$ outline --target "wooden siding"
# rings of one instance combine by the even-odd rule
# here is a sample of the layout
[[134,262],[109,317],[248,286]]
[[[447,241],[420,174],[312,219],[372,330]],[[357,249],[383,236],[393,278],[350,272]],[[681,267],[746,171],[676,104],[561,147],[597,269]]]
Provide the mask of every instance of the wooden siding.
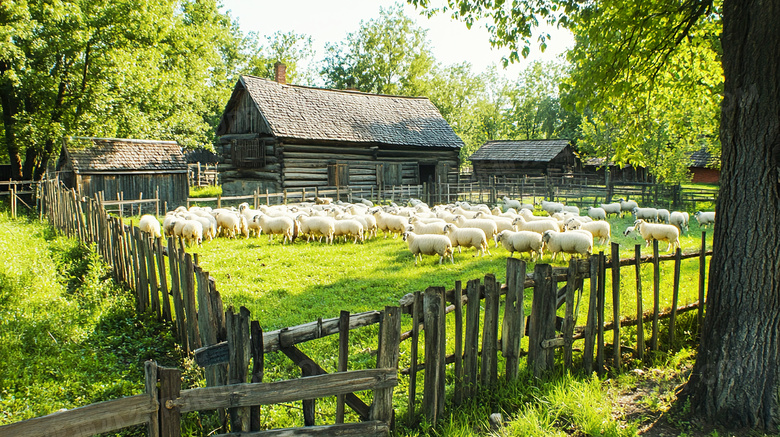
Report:
[[186,205],[186,200],[189,194],[188,180],[186,172],[179,173],[145,174],[124,173],[78,175],[78,183],[82,196],[92,197],[96,193],[103,191],[105,200],[118,200],[120,191],[126,200],[133,199],[139,199],[143,192],[143,199],[150,199],[155,197],[159,187],[160,208],[163,208],[166,201],[169,209],[182,205]]
[[236,134],[259,133],[270,135],[271,131],[270,127],[260,113],[254,101],[246,90],[237,88],[234,95],[229,104],[229,107],[224,114],[223,124],[226,130],[224,134]]

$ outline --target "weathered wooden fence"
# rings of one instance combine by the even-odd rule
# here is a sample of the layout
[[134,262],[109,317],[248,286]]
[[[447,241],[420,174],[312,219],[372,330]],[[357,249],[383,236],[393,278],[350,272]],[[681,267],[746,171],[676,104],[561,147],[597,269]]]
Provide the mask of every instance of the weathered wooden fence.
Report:
[[[458,281],[450,291],[440,286],[404,296],[397,307],[357,314],[341,313],[339,317],[265,333],[245,308],[224,310],[214,279],[199,267],[197,256],[184,252],[181,241],[154,239],[108,214],[97,199],[79,199],[74,191],[62,189],[50,181],[44,191],[44,210],[53,227],[86,243],[93,243],[105,260],[112,265],[115,279],[135,291],[138,311],[149,311],[171,324],[177,339],[205,370],[208,388],[181,391],[176,369],[147,370],[147,394],[73,410],[1,427],[0,432],[22,430],[22,435],[40,435],[71,422],[79,431],[63,435],[86,435],[147,422],[150,435],[178,435],[180,414],[187,411],[219,409],[224,431],[238,432],[259,430],[259,405],[302,400],[305,429],[284,430],[286,436],[318,432],[346,435],[386,435],[393,426],[393,388],[397,382],[400,342],[410,341],[410,366],[399,372],[409,378],[407,421],[414,424],[422,414],[430,424],[442,417],[447,383],[454,384],[452,401],[456,404],[497,383],[501,366],[507,379],[516,378],[524,355],[527,369],[540,376],[555,365],[555,350],[562,349],[562,365],[571,370],[577,364],[584,372],[605,371],[610,366],[620,369],[626,349],[642,360],[646,351],[644,323],[652,323],[649,350],[659,350],[660,320],[669,319],[669,345],[675,344],[675,323],[679,313],[698,309],[697,323],[701,323],[703,315],[706,246],[704,233],[700,253],[659,256],[657,241],[652,256],[641,257],[638,245],[634,259],[619,259],[618,245],[613,243],[609,261],[602,252],[583,260],[573,259],[566,269],[538,263],[530,274],[523,260],[508,258],[505,285],[498,282],[492,273],[465,285]],[[348,371],[349,331],[380,323],[376,369]],[[339,363],[331,374],[295,346],[299,343],[339,334]],[[300,368],[304,379],[263,384],[264,355],[280,350]],[[699,258],[699,302],[678,307],[681,261],[693,257]],[[621,268],[634,266],[636,273],[636,318],[621,319],[620,286]],[[673,295],[671,309],[660,309],[660,262],[674,262]],[[316,398],[338,396],[334,424],[316,426],[314,414]],[[653,263],[653,309],[646,312],[643,306],[640,264]],[[612,322],[606,323],[606,270],[612,269]],[[635,347],[621,344],[621,327],[637,326]],[[579,304],[586,292],[589,300],[585,325],[578,325]],[[356,413],[360,423],[344,424],[346,406]],[[374,390],[371,406],[353,392],[364,390]],[[408,315],[411,329],[401,333],[401,315]],[[129,419],[107,419],[122,409]],[[447,381],[447,365],[453,365],[454,380]],[[575,362],[574,343],[582,340],[582,346]],[[454,333],[447,330],[449,313],[453,318]],[[611,345],[604,339],[607,331],[613,332]],[[422,397],[417,377],[422,371]],[[160,393],[152,387],[160,379]],[[530,302],[524,290],[532,289]],[[527,336],[527,350],[521,349]]]

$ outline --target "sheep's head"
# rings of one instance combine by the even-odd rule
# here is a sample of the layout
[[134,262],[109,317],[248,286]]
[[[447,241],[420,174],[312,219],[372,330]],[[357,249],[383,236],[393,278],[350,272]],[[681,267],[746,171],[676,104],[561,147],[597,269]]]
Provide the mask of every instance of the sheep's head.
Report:
[[552,236],[553,231],[548,230],[543,233],[542,238],[543,243],[546,244],[548,243]]
[[497,242],[501,242],[504,232],[506,232],[507,231],[502,231],[497,234],[496,239]]
[[408,235],[409,237],[409,233],[408,231],[404,233],[402,239],[404,240],[402,241],[407,241]]
[[626,236],[630,233],[635,231],[635,227],[633,225],[632,227],[628,227],[624,232],[624,236]]

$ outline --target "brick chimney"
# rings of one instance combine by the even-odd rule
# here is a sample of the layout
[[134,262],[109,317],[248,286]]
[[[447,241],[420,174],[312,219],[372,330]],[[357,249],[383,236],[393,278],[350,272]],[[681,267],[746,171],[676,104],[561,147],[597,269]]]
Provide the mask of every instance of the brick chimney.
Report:
[[275,81],[281,84],[286,84],[286,64],[279,62],[275,62],[274,67]]

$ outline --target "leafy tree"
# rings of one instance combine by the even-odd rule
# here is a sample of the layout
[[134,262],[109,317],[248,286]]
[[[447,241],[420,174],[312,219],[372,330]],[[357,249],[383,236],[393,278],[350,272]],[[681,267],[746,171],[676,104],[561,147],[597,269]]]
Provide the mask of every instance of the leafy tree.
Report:
[[380,8],[380,17],[362,23],[358,32],[348,34],[346,41],[335,44],[327,44],[324,65],[321,71],[328,87],[340,89],[354,88],[365,92],[408,95],[417,86],[420,78],[426,75],[434,64],[425,30],[415,25],[413,20],[404,14],[400,3],[388,9]]
[[247,49],[250,53],[247,66],[244,70],[247,74],[274,79],[274,64],[279,61],[286,65],[287,82],[309,85],[314,83],[314,73],[311,68],[299,71],[302,61],[311,60],[315,53],[311,36],[289,32],[285,33],[278,31],[271,36],[266,36],[267,45],[262,45],[258,34],[251,31],[247,38]]
[[[721,183],[707,301],[707,313],[696,363],[681,399],[690,402],[692,415],[730,428],[757,427],[773,433],[778,430],[780,378],[780,336],[776,335],[780,326],[780,269],[778,253],[780,233],[775,221],[780,215],[780,120],[780,88],[776,77],[780,61],[780,29],[775,25],[779,7],[773,2],[723,0],[722,7],[719,2],[690,0],[681,2],[663,0],[600,2],[578,2],[569,0],[517,1],[510,6],[501,1],[479,0],[448,0],[447,9],[468,22],[481,15],[493,21],[493,40],[510,48],[509,59],[516,59],[530,46],[531,30],[540,19],[572,26],[576,33],[587,35],[587,49],[577,56],[591,56],[589,80],[576,82],[577,89],[597,108],[617,98],[625,98],[653,88],[674,58],[687,41],[699,46],[712,42],[699,32],[722,27],[723,102],[720,109]],[[711,90],[705,99],[717,99],[718,84],[707,84]],[[696,64],[687,64],[693,72],[700,71]],[[411,0],[426,7],[428,0]]]
[[0,30],[3,34],[3,49],[0,55],[0,103],[3,115],[3,145],[12,167],[12,176],[16,179],[37,179],[42,176],[50,160],[58,151],[59,139],[65,135],[85,135],[174,139],[186,145],[209,145],[214,120],[229,92],[225,78],[235,72],[240,38],[227,17],[219,13],[215,1],[163,1],[152,4],[127,1],[72,0],[54,3],[36,0],[0,3]]

